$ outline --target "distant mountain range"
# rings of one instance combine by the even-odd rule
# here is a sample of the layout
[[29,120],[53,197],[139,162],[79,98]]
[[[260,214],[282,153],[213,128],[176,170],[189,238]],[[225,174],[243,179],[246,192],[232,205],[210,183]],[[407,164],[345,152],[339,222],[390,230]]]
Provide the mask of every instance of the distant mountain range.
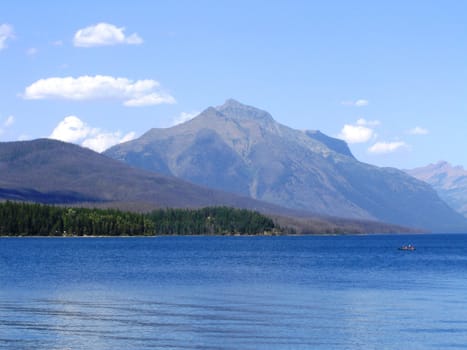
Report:
[[463,215],[467,218],[467,170],[460,166],[453,166],[447,162],[441,160],[440,162],[423,167],[416,168],[411,170],[406,170],[408,174],[428,183],[436,190],[442,199],[446,201],[451,207]]
[[379,222],[320,217],[234,194],[195,185],[173,177],[138,169],[95,152],[69,143],[45,139],[29,141],[0,143],[0,200],[11,200],[96,207],[109,207],[135,211],[147,211],[157,208],[173,207],[178,208],[194,208],[210,206],[228,206],[253,210],[272,215],[282,224],[295,228],[299,232],[307,233],[346,232],[403,232],[405,228]]
[[320,214],[352,218],[377,220],[438,231],[451,231],[464,230],[467,226],[466,220],[447,205],[429,185],[393,168],[381,168],[360,162],[352,155],[346,143],[317,131],[306,131],[294,130],[275,121],[269,113],[253,107],[244,105],[234,100],[229,100],[221,106],[208,108],[192,120],[168,129],[152,129],[138,139],[112,147],[103,154],[135,167],[179,178],[193,183],[291,208]]

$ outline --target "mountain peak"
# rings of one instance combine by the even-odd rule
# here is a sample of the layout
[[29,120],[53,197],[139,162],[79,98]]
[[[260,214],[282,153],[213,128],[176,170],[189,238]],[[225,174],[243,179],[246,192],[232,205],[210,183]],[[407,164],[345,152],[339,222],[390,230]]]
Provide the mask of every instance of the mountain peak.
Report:
[[438,161],[437,163],[433,164],[433,167],[436,168],[440,169],[443,168],[452,167],[452,165],[446,161],[442,160]]
[[219,106],[219,108],[225,107],[223,108],[230,107],[242,107],[247,106],[234,99],[230,98],[226,100],[223,105]]
[[235,119],[248,119],[262,121],[275,121],[269,113],[265,111],[252,106],[246,105],[241,103],[236,100],[232,99],[227,99],[223,105],[215,107],[216,110],[226,116]]
[[122,160],[133,166],[178,177],[199,185],[263,200],[301,210],[327,215],[350,217],[371,220],[375,219],[439,231],[465,229],[465,219],[442,202],[430,186],[395,169],[380,168],[362,163],[353,157],[346,143],[316,131],[296,130],[274,121],[270,114],[260,109],[229,99],[222,105],[208,108],[186,125],[167,130],[162,129],[146,138],[144,145],[136,139],[124,145],[117,145],[104,153],[108,156]]

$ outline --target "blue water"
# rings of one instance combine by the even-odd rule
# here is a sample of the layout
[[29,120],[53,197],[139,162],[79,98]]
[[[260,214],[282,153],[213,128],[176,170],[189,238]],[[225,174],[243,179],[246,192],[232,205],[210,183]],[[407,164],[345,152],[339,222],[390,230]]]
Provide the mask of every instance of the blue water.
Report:
[[[373,236],[299,237],[196,237],[120,238],[0,239],[0,349],[317,349],[465,349],[467,345],[467,235],[440,235],[396,236]],[[418,249],[414,252],[397,251],[397,247],[407,243],[413,243]]]

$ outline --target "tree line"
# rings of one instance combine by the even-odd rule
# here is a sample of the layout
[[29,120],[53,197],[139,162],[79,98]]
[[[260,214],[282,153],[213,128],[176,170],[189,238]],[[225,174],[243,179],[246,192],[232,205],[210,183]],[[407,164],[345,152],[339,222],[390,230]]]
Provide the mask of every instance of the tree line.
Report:
[[122,211],[115,209],[97,209],[66,207],[29,203],[12,202],[8,201],[0,204],[0,235],[11,236],[123,236],[144,235],[148,236],[159,235],[230,235],[279,234],[284,232],[272,219],[254,211],[224,207],[210,207],[198,209],[160,209],[147,213],[138,213]]

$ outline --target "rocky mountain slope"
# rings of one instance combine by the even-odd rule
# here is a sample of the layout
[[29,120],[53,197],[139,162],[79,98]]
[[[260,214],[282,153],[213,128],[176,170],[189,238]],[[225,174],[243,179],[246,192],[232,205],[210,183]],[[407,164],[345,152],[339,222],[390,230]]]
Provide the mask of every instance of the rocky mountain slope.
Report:
[[451,207],[463,215],[467,218],[467,170],[460,166],[453,166],[447,162],[441,160],[440,162],[423,167],[421,167],[405,171],[409,174],[429,184],[437,191],[441,198],[445,200]]
[[168,129],[152,129],[138,139],[116,146],[106,151],[106,155],[136,167],[178,177],[197,184],[247,196],[279,205],[326,215],[364,219],[374,219],[404,225],[415,226],[438,231],[458,229],[467,226],[464,218],[447,206],[430,186],[398,170],[390,168],[381,168],[362,163],[354,158],[345,142],[327,136],[317,131],[302,131],[292,129],[275,121],[269,113],[233,100],[229,100],[221,106],[208,108],[192,120]]

